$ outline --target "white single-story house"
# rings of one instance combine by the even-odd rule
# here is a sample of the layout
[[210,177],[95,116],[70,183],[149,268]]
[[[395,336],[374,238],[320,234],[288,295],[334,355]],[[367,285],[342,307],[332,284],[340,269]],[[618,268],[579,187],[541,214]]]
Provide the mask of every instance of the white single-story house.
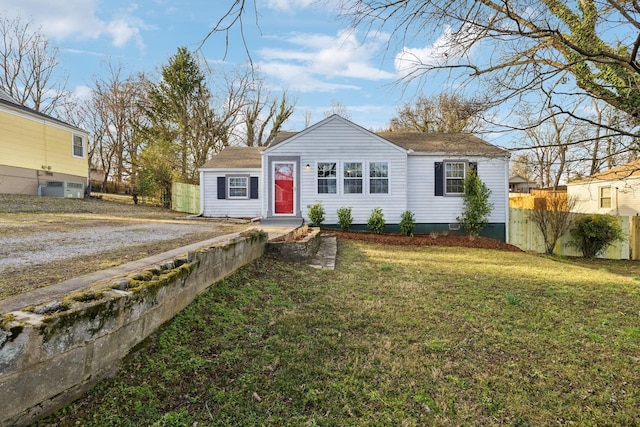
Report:
[[586,178],[567,183],[567,197],[576,199],[575,212],[606,214],[625,216],[632,216],[640,214],[640,159],[630,163],[612,168],[606,171],[595,174]]
[[353,229],[365,229],[372,209],[381,207],[389,231],[396,231],[403,212],[410,211],[415,215],[415,233],[444,232],[457,232],[460,228],[456,218],[461,215],[463,207],[463,183],[469,168],[475,168],[479,177],[492,191],[490,201],[495,206],[489,217],[489,224],[481,234],[505,241],[508,235],[509,155],[507,151],[468,134],[429,134],[413,132],[393,132],[375,133],[365,129],[338,115],[333,115],[299,132],[283,132],[267,147],[227,147],[200,168],[201,216],[261,218],[265,223],[281,221],[309,221],[308,210],[313,204],[321,203],[325,211],[325,226],[336,226],[338,221],[337,210],[342,207],[352,207]]
[[510,192],[515,193],[529,193],[533,189],[537,189],[538,187],[537,183],[531,181],[519,175],[516,175],[509,178],[509,188]]

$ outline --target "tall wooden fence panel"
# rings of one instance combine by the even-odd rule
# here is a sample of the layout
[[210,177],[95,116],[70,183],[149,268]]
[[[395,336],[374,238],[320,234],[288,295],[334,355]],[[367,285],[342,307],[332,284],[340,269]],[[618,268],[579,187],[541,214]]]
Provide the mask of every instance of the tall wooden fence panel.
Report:
[[[539,253],[544,253],[545,249],[544,240],[542,234],[536,224],[528,218],[531,210],[527,209],[510,208],[509,235],[509,242],[523,250]],[[616,242],[598,257],[609,259],[630,259],[630,253],[639,253],[630,249],[630,244],[632,232],[632,219],[637,217],[629,217],[617,216],[618,220],[623,232],[624,240]],[[582,256],[582,254],[570,245],[571,237],[569,233],[565,233],[556,244],[553,252],[558,255],[571,256]],[[576,213],[572,216],[577,217],[584,214]],[[637,226],[640,230],[640,219]],[[640,236],[637,230],[635,236]],[[636,237],[635,241],[640,240]]]
[[172,183],[172,210],[182,212],[196,214],[200,213],[200,189],[198,185],[187,184],[183,183]]
[[640,216],[636,215],[631,217],[630,234],[629,243],[630,241],[630,259],[635,260],[640,260]]

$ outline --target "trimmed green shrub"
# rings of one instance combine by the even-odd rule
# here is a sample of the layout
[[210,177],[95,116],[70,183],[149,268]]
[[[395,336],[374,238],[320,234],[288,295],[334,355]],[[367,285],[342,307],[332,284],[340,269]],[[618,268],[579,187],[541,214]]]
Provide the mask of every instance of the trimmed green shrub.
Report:
[[317,202],[317,203],[309,207],[308,211],[308,215],[310,220],[310,225],[314,227],[320,227],[325,219],[324,215],[325,211],[321,203],[322,202]]
[[384,215],[381,208],[374,208],[371,213],[368,220],[367,227],[370,231],[377,234],[381,234],[384,230],[386,223],[384,219]]
[[473,236],[477,236],[482,229],[488,224],[488,216],[493,209],[493,204],[488,201],[492,191],[486,185],[477,175],[473,169],[468,168],[466,177],[464,181],[463,206],[463,211],[461,216],[457,217],[457,220],[462,226],[468,235]]
[[401,220],[399,226],[401,233],[408,236],[413,236],[413,230],[415,226],[415,219],[414,214],[410,211],[405,211],[401,216]]
[[337,210],[338,220],[338,224],[341,230],[346,231],[350,230],[351,225],[353,221],[352,211],[352,207],[341,207]]
[[588,214],[581,217],[575,221],[574,226],[570,232],[573,239],[570,244],[577,249],[580,250],[585,258],[593,258],[600,254],[616,241],[623,239],[622,230],[616,218],[610,215]]

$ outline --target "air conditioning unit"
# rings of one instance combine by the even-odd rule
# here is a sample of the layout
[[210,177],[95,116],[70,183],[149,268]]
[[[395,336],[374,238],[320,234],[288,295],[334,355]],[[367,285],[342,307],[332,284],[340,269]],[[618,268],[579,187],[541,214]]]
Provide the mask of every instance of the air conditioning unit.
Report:
[[43,189],[42,194],[45,196],[57,197],[70,198],[84,198],[84,184],[75,182],[63,181],[48,181]]

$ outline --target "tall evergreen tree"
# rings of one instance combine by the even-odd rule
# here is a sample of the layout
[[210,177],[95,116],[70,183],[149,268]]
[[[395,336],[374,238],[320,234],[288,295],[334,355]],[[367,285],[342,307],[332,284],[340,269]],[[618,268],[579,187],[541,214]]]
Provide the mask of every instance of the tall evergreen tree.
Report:
[[163,153],[165,157],[173,159],[173,170],[175,178],[183,182],[198,183],[198,168],[212,152],[215,143],[214,126],[215,117],[211,105],[211,94],[206,84],[205,76],[201,70],[197,60],[185,47],[179,47],[177,52],[161,70],[161,79],[158,83],[150,85],[148,92],[148,103],[145,112],[149,121],[146,131],[148,144],[163,142],[162,146],[170,152]]

